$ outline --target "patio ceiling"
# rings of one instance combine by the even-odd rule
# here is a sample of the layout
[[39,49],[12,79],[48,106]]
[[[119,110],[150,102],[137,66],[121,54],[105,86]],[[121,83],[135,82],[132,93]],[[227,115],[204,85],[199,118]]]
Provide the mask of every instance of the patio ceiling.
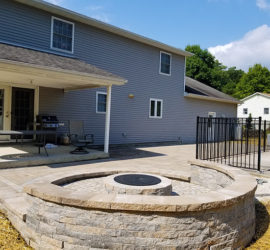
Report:
[[0,82],[3,83],[21,85],[22,87],[27,85],[38,86],[62,89],[66,91],[89,88],[104,87],[114,85],[122,85],[127,82],[125,79],[77,59],[51,54],[4,44],[0,44]]

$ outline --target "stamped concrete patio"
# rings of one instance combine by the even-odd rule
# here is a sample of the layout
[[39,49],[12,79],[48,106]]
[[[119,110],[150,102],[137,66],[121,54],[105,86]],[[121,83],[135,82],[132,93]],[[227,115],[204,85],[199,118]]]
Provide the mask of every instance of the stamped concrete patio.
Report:
[[[138,170],[138,165],[142,171],[161,170],[165,171],[176,170],[188,170],[189,168],[186,160],[194,159],[194,145],[187,145],[183,146],[179,145],[175,145],[171,146],[141,147],[129,147],[115,148],[111,150],[111,158],[88,161],[84,161],[67,163],[17,168],[7,169],[0,169],[0,210],[4,211],[8,214],[15,214],[15,218],[20,218],[20,220],[12,221],[10,215],[9,218],[14,225],[16,222],[16,228],[20,229],[20,221],[25,221],[24,217],[29,206],[25,199],[25,194],[22,189],[25,185],[33,183],[34,181],[43,180],[45,176],[56,174],[64,174],[71,175],[79,171],[86,171],[105,169],[109,170],[115,166],[118,168],[123,168],[133,170]],[[178,169],[180,165],[182,169]]]
[[[67,174],[67,176],[78,173],[81,171],[102,170],[109,170],[116,167],[119,169],[123,168],[128,171],[163,172],[165,171],[169,173],[171,171],[186,172],[190,170],[190,167],[187,162],[194,159],[195,145],[172,145],[170,146],[140,147],[127,147],[113,148],[111,151],[111,158],[107,159],[98,160],[46,165],[34,167],[29,167],[10,169],[0,169],[0,209],[6,210],[10,213],[15,213],[23,222],[26,209],[28,209],[28,205],[24,197],[23,188],[25,186],[38,181],[42,182],[47,176],[60,174],[59,175]],[[263,162],[267,162],[268,157],[270,157],[270,153],[265,153],[262,158]],[[270,191],[263,192],[270,197]],[[20,223],[16,225],[19,227]],[[18,223],[18,221],[13,222]]]
[[[24,185],[31,183],[31,180],[52,174],[63,173],[72,173],[78,170],[98,169],[106,167],[108,169],[113,166],[122,167],[127,167],[131,169],[136,170],[139,166],[146,171],[155,169],[156,170],[181,170],[185,171],[189,169],[187,161],[195,159],[195,145],[172,145],[170,146],[136,147],[120,147],[111,149],[110,153],[111,157],[107,159],[103,159],[87,161],[82,161],[66,163],[45,165],[19,168],[9,169],[0,169],[0,201],[7,197],[19,196],[22,191]],[[270,161],[270,151],[262,154],[263,175],[270,177],[270,166],[266,163]],[[255,172],[251,172],[251,173],[258,174]]]

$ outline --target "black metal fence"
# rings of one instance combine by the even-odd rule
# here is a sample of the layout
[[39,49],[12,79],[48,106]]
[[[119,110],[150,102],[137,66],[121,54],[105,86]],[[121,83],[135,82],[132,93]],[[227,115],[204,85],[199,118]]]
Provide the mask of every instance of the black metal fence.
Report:
[[196,146],[196,159],[208,160],[222,163],[237,167],[261,170],[260,169],[261,163],[261,151],[266,151],[268,148],[267,137],[267,133],[270,132],[270,121],[261,120],[261,117],[257,118],[215,118],[197,117]]

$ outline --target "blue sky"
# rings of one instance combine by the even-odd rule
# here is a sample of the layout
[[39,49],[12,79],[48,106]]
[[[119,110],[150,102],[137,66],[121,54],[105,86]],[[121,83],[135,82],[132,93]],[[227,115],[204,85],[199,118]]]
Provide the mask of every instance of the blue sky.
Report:
[[75,11],[111,24],[182,49],[189,44],[199,44],[202,48],[206,48],[227,66],[236,66],[246,70],[255,63],[261,63],[270,68],[270,0],[166,0],[71,0],[46,0],[50,2]]

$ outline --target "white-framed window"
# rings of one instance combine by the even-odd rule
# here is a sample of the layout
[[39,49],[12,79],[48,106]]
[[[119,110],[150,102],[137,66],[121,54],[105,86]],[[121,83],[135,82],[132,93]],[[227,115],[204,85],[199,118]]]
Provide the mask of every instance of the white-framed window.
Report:
[[105,114],[106,112],[106,105],[107,93],[105,92],[98,92],[100,91],[96,92],[96,113],[98,113]]
[[56,17],[52,17],[51,22],[51,49],[53,49],[66,52],[73,53],[74,45],[74,32],[75,24],[71,22],[70,22]]
[[216,116],[216,112],[208,112],[208,117],[211,118],[215,118]]
[[162,118],[163,106],[163,100],[161,99],[150,98],[149,113],[149,117],[152,118]]
[[269,114],[269,108],[264,108],[264,114],[267,115]]
[[160,62],[159,73],[162,74],[167,75],[171,75],[171,69],[172,55],[168,53],[161,51],[160,54]]
[[247,115],[248,113],[248,108],[243,108],[243,114]]

